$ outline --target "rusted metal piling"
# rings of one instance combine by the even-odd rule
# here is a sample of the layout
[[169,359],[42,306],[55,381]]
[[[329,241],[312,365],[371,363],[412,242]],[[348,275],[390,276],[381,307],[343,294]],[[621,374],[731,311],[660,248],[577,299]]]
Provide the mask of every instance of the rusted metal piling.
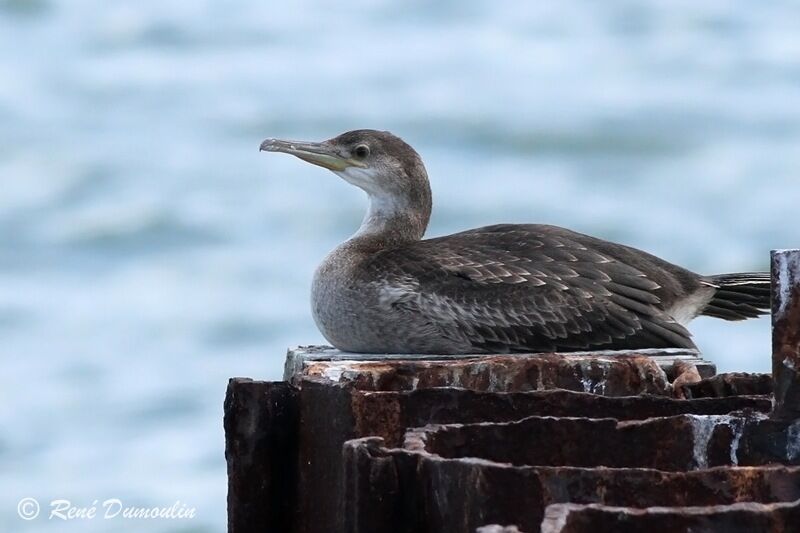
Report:
[[228,468],[228,531],[257,531],[248,528],[247,523],[260,527],[261,531],[291,531],[293,527],[295,502],[298,412],[297,407],[297,389],[286,383],[280,382],[275,383],[255,381],[247,379],[238,379],[229,386],[225,401],[224,427],[226,436],[226,457]]
[[800,250],[776,250],[771,253],[772,285],[772,325],[773,329],[772,364],[772,371],[774,383],[774,405],[773,417],[781,419],[800,419],[800,325],[800,261]]
[[705,531],[791,531],[800,514],[800,388],[796,369],[800,359],[800,251],[773,253],[773,379],[763,374],[715,374],[715,367],[693,352],[684,350],[479,356],[357,355],[314,346],[289,351],[284,382],[270,383],[231,379],[225,403],[226,453],[229,477],[229,532],[466,533],[508,532],[673,531],[694,528]]
[[616,507],[594,504],[585,505],[575,504],[556,504],[549,507],[541,529],[541,533],[596,533],[602,531],[613,531],[617,533],[638,533],[642,531],[649,533],[671,533],[689,531],[740,533],[765,532],[780,533],[792,533],[800,530],[800,500],[789,503],[760,504],[751,502],[701,507],[644,508]]

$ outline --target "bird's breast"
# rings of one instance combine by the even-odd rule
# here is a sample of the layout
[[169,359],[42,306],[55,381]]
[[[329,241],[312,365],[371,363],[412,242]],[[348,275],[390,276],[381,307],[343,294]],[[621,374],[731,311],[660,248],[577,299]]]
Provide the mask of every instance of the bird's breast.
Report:
[[381,314],[379,298],[370,280],[358,276],[358,258],[338,248],[326,258],[317,269],[313,278],[311,296],[312,314],[319,330],[332,345],[346,351],[366,351],[367,346],[375,343],[376,332],[386,320]]

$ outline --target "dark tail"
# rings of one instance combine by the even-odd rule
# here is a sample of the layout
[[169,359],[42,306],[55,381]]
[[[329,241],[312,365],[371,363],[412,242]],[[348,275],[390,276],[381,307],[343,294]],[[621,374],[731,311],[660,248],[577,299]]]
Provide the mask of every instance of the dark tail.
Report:
[[717,289],[712,299],[702,312],[703,315],[734,321],[757,317],[768,313],[771,305],[770,272],[753,272],[749,273],[722,274],[709,277],[710,281]]

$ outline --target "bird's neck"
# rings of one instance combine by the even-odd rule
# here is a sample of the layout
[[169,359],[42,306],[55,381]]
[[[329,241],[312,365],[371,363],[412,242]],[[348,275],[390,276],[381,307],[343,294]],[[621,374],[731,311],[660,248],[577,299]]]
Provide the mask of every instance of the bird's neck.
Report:
[[380,193],[369,194],[369,207],[360,227],[348,242],[359,247],[368,248],[372,251],[394,247],[407,243],[420,240],[425,232],[431,215],[431,201],[430,188],[423,191],[419,191],[415,194],[396,195]]

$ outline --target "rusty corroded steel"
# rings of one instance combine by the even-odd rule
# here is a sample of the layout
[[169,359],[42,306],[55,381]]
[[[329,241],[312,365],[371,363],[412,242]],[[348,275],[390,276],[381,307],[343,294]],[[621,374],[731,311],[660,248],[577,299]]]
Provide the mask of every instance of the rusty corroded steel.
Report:
[[[347,440],[377,435],[392,447],[401,447],[408,429],[433,424],[500,424],[495,429],[505,442],[491,446],[496,453],[509,453],[511,445],[542,446],[542,454],[557,453],[565,459],[560,467],[531,467],[529,457],[519,457],[520,466],[473,472],[455,480],[449,498],[457,501],[461,494],[470,494],[470,504],[478,513],[468,527],[487,525],[486,507],[494,508],[496,523],[531,525],[508,519],[517,517],[505,486],[525,486],[530,467],[539,469],[536,479],[567,480],[555,490],[570,501],[582,501],[567,487],[580,487],[591,481],[597,459],[616,453],[618,464],[652,465],[677,469],[723,464],[764,464],[789,451],[791,428],[782,422],[765,419],[772,402],[763,395],[737,395],[681,400],[670,397],[672,385],[665,378],[682,372],[665,372],[645,358],[630,356],[608,363],[608,354],[593,362],[584,357],[556,359],[548,355],[538,362],[510,364],[504,357],[487,357],[500,368],[486,369],[487,361],[473,361],[471,368],[453,360],[451,366],[429,361],[338,361],[328,366],[317,360],[303,366],[303,375],[295,376],[294,384],[232,380],[226,402],[226,435],[229,470],[229,530],[238,533],[279,531],[289,533],[369,531],[440,531],[408,523],[407,515],[433,520],[430,508],[416,500],[416,492],[436,497],[420,487],[411,493],[400,490],[404,477],[426,479],[427,473],[440,472],[414,454],[377,459],[368,466],[344,459],[341,452]],[[578,389],[589,368],[590,390],[598,391],[602,380],[617,372],[616,383],[605,387],[623,393],[626,386],[638,393],[657,375],[664,381],[659,395],[608,396],[548,388],[574,379]],[[607,420],[549,418],[552,424],[562,423],[535,445],[528,436],[539,432],[508,438],[508,428],[528,417],[593,417]],[[728,478],[703,478],[706,486],[739,486],[739,497],[776,498],[749,489]],[[759,424],[771,424],[752,432],[726,416],[744,408]],[[622,468],[612,476],[619,488],[637,477],[640,468]],[[352,485],[352,476],[362,476],[366,492],[350,499],[342,487]],[[452,472],[461,472],[463,458],[442,456],[435,463]],[[356,530],[347,522],[355,516],[367,522],[365,513],[381,522]],[[771,477],[768,486],[800,486],[797,476],[783,482]],[[474,493],[461,490],[475,474],[483,480]],[[634,438],[611,441],[619,424]],[[599,447],[586,452],[580,469],[580,442]],[[495,392],[498,382],[478,375],[503,377],[505,392]],[[469,452],[485,461],[494,457],[475,447]],[[470,531],[465,524],[452,523],[447,531]],[[545,508],[526,499],[520,509]],[[538,379],[549,365],[555,377]],[[544,390],[531,390],[530,382],[544,384]],[[393,530],[387,524],[407,524],[406,529]],[[709,503],[731,501],[714,495]],[[699,435],[706,448],[696,446],[695,435]],[[637,491],[658,501],[659,494]],[[698,450],[707,452],[701,461],[696,460]],[[528,473],[518,480],[516,467]],[[682,485],[678,492],[694,494]],[[612,503],[625,504],[630,500],[618,499]]]
[[548,507],[541,529],[541,533],[638,533],[644,531],[651,533],[673,533],[679,531],[701,531],[705,533],[791,533],[800,530],[800,500],[794,502],[765,504],[746,502],[724,505],[701,507],[655,507],[641,509],[593,504],[586,505],[574,504],[555,504]]
[[286,382],[270,383],[235,377],[229,381],[225,402],[224,424],[226,440],[225,454],[228,472],[228,532],[235,533],[291,532],[295,505],[298,408],[297,403],[298,390]]
[[686,399],[735,397],[748,396],[764,396],[771,395],[773,390],[772,376],[770,374],[737,372],[721,374],[692,383],[682,384],[683,395]]
[[458,360],[335,362],[319,362],[311,364],[306,368],[306,375],[326,378],[333,382],[351,382],[359,390],[408,390],[446,386],[454,386],[467,389],[497,392],[552,389],[557,388],[595,393],[600,395],[619,396],[641,393],[671,395],[669,380],[664,370],[649,357],[640,355],[624,355],[617,357],[598,357],[546,354],[535,356],[518,356],[508,355],[483,357],[478,359]]
[[[439,355],[421,354],[370,354],[343,352],[330,346],[322,345],[302,345],[288,349],[284,367],[284,381],[291,381],[294,376],[302,375],[306,365],[315,361],[374,361],[378,359],[387,362],[406,360],[458,360],[479,359],[486,356],[479,354],[443,354]],[[698,350],[679,348],[670,349],[611,350],[588,352],[569,352],[573,355],[593,355],[599,357],[632,354],[646,355],[666,366],[671,366],[676,360],[697,365],[706,369],[700,371],[704,375],[714,368],[710,363],[702,358]]]
[[773,416],[782,419],[800,419],[800,250],[777,250],[772,252],[772,366],[774,385],[774,396],[775,402]]
[[624,421],[611,418],[566,418],[533,416],[514,422],[431,425],[406,431],[404,447],[420,449],[444,458],[478,457],[497,462],[524,465],[631,468],[652,468],[669,471],[685,471],[718,466],[781,464],[800,465],[800,450],[793,447],[792,441],[800,431],[800,420],[797,424],[771,420],[761,413],[733,413],[724,415],[683,415]]
[[343,474],[342,463],[342,446],[346,440],[358,437],[351,407],[351,391],[348,387],[304,381],[300,389],[300,425],[298,433],[298,467],[297,492],[299,496],[295,531],[299,533],[343,531],[340,524],[341,519]]
[[[515,524],[520,530],[534,533],[538,531],[547,506],[557,502],[592,503],[629,507],[668,506],[706,506],[751,501],[767,503],[793,501],[800,498],[800,467],[771,466],[755,467],[720,467],[689,471],[664,471],[641,468],[597,468],[515,465],[474,457],[445,458],[427,451],[423,445],[408,443],[402,448],[386,448],[381,439],[373,437],[349,441],[345,446],[345,530],[349,533],[407,533],[470,533],[486,523]],[[637,442],[626,443],[626,450],[635,450]],[[556,448],[563,443],[555,440],[547,446]]]
[[453,386],[497,392],[512,390],[539,390],[562,388],[612,396],[643,393],[670,394],[669,387],[664,383],[674,380],[683,368],[693,365],[702,379],[716,374],[716,365],[701,358],[696,350],[668,349],[580,352],[565,354],[544,353],[503,355],[374,355],[345,353],[325,346],[305,346],[288,351],[284,377],[285,381],[294,382],[306,376],[315,376],[332,383],[356,381],[359,389],[392,390],[406,390],[439,386]]
[[673,396],[684,400],[686,396],[686,387],[692,384],[702,381],[702,378],[696,365],[683,362],[676,362],[673,366],[674,372],[676,376],[672,382],[672,388]]
[[[723,414],[740,409],[768,412],[771,402],[763,397],[708,398],[689,401],[657,396],[604,397],[590,394],[560,390],[501,393],[446,388],[380,391],[355,389],[353,383],[335,385],[310,378],[300,380],[300,415],[302,422],[298,435],[299,457],[298,492],[301,496],[298,506],[299,531],[332,531],[329,526],[342,518],[343,495],[339,488],[343,482],[341,449],[348,439],[377,435],[383,437],[394,446],[401,446],[406,428],[424,426],[431,423],[507,422],[534,415],[569,416],[614,416],[621,420],[673,415],[682,413]],[[360,505],[365,505],[365,498],[360,498]]]
[[729,396],[721,398],[697,398],[689,401],[654,395],[606,397],[586,393],[561,390],[497,393],[459,389],[449,387],[408,391],[352,391],[351,406],[356,432],[359,436],[381,436],[392,446],[401,446],[406,429],[434,424],[489,422],[509,422],[532,416],[611,418],[619,420],[637,420],[683,414],[722,415],[745,409],[766,413],[771,409],[771,400],[764,396]]

